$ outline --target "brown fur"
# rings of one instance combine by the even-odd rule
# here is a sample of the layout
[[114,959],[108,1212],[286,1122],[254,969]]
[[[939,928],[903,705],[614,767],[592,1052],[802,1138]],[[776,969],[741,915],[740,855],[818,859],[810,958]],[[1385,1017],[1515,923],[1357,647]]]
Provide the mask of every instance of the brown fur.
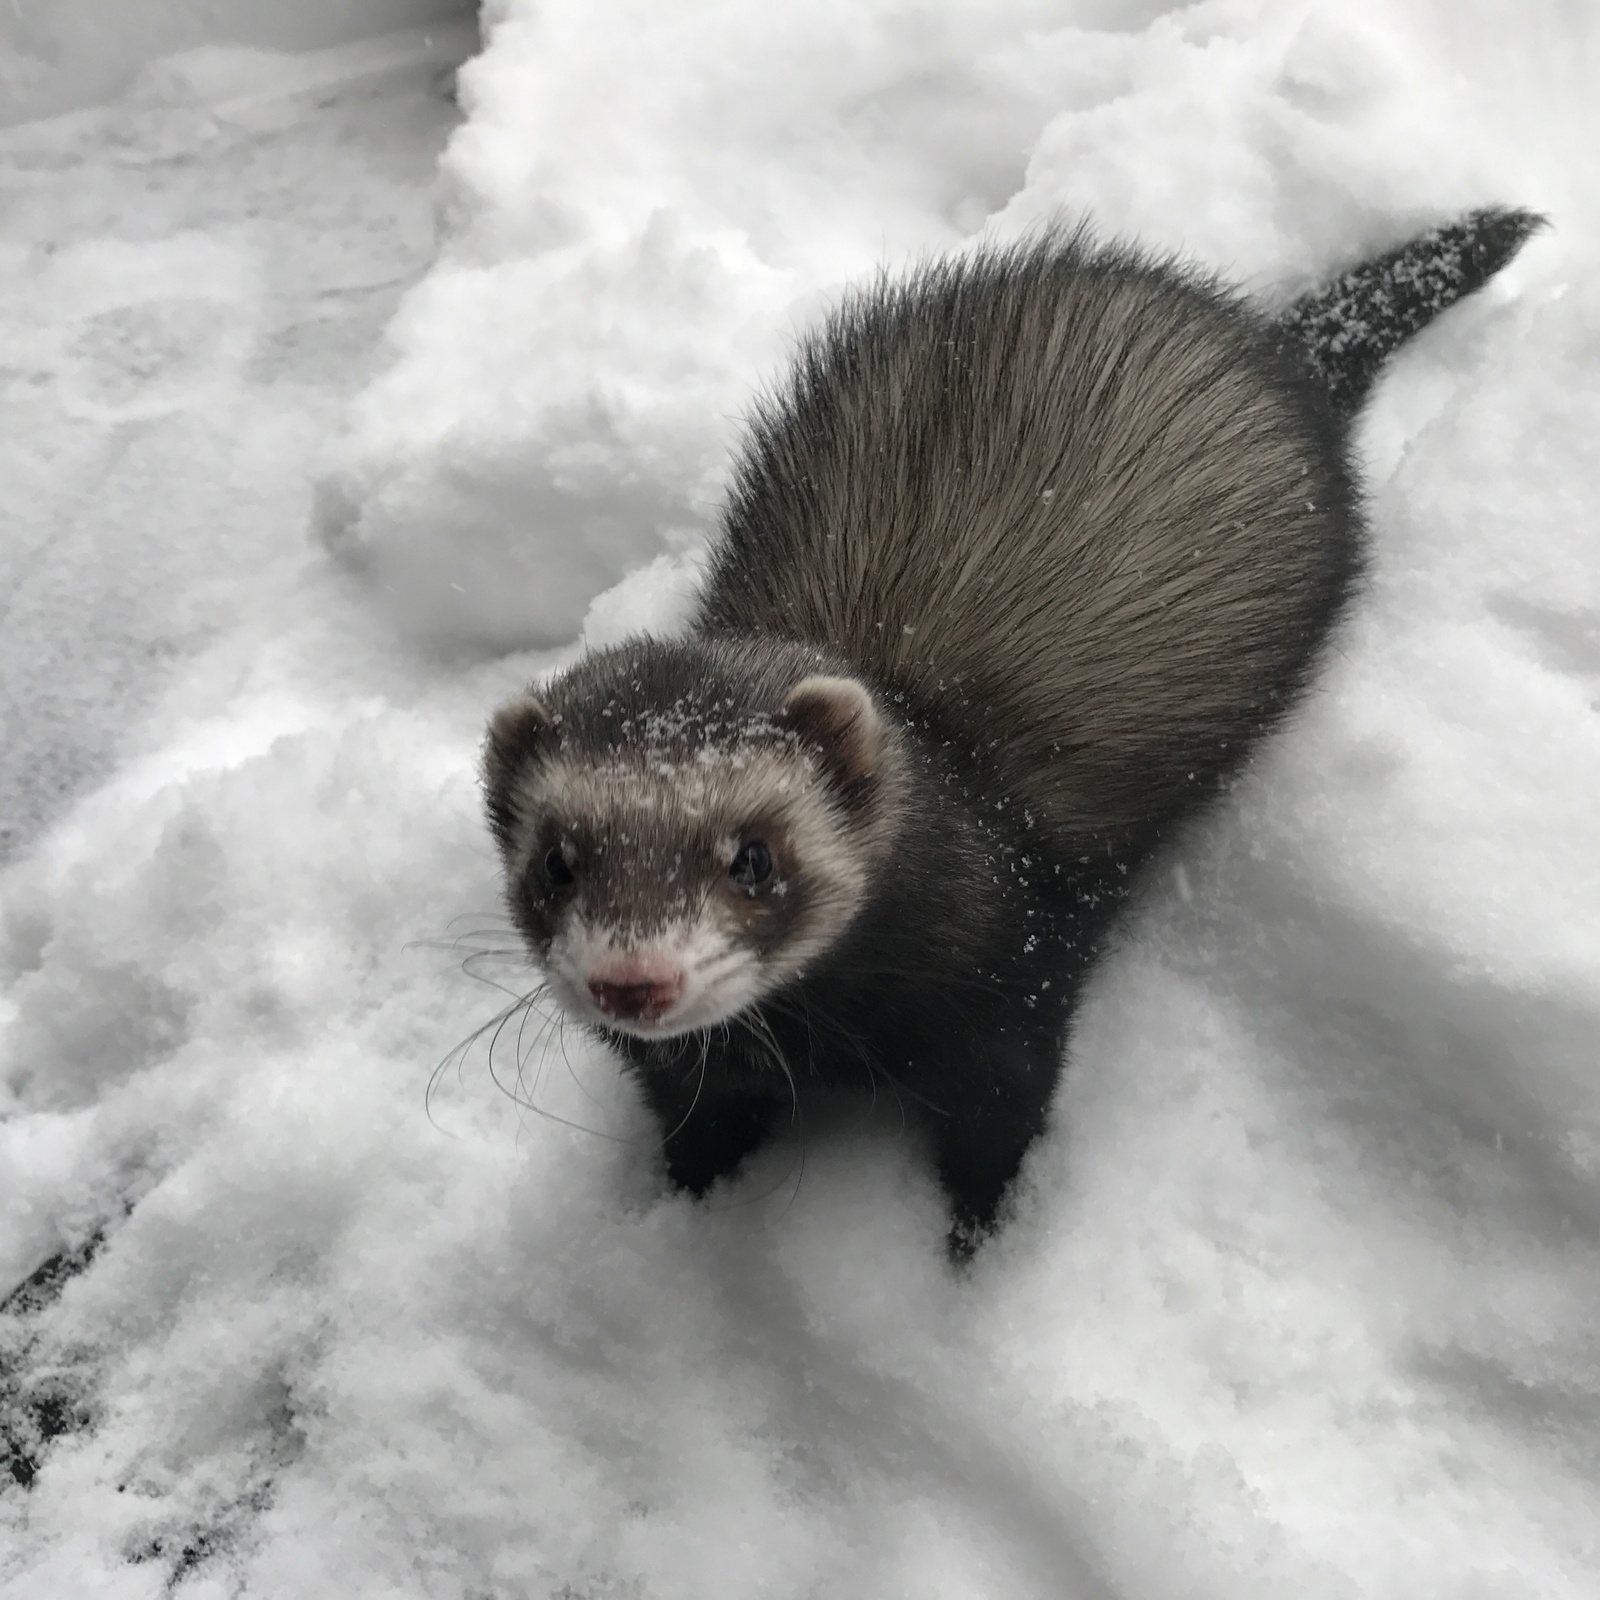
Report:
[[802,351],[792,383],[758,415],[702,609],[703,626],[808,639],[839,649],[873,681],[899,684],[992,754],[1006,787],[1062,836],[1136,827],[1232,763],[1230,754],[1282,705],[1345,590],[1357,559],[1351,489],[1324,413],[1278,357],[1263,323],[1207,281],[1073,238],[936,265],[907,284],[883,283],[854,297]]

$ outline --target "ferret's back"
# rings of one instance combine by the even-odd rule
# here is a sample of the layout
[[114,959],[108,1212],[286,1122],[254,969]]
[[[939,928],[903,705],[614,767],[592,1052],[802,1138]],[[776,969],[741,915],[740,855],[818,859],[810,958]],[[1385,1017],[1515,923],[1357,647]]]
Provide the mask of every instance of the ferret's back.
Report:
[[1359,524],[1339,424],[1256,315],[1208,281],[1172,265],[1058,234],[937,264],[855,294],[800,349],[790,378],[759,410],[735,482],[699,618],[702,632],[765,633],[830,644],[962,739],[989,749],[1006,789],[1058,834],[1074,837],[1128,829],[1170,812],[1228,768],[1299,683],[1358,566]]

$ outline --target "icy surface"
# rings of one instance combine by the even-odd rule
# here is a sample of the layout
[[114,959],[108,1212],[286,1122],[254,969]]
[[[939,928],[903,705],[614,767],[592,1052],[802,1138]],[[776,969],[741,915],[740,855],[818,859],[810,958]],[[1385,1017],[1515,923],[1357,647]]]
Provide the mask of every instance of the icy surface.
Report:
[[[0,1283],[24,1285],[0,1310],[0,1586],[19,1596],[631,1597],[1587,1597],[1600,1593],[1600,465],[1597,34],[1579,7],[1356,4],[584,5],[502,0],[443,171],[444,257],[403,301],[376,379],[348,410],[384,318],[428,252],[427,158],[448,113],[416,75],[259,55],[168,63],[119,109],[0,138],[5,752]],[[663,1195],[649,1127],[609,1062],[534,1016],[428,1082],[437,1060],[510,999],[460,970],[469,950],[505,951],[473,769],[485,709],[555,657],[470,652],[605,640],[679,615],[739,409],[802,318],[848,275],[1071,208],[1283,291],[1437,216],[1495,199],[1548,209],[1556,224],[1495,287],[1424,335],[1387,376],[1364,428],[1376,540],[1374,578],[1307,708],[1222,809],[1161,864],[1085,1005],[1053,1131],[1030,1162],[1015,1224],[960,1278],[943,1263],[939,1197],[898,1121],[784,1140],[701,1206]],[[315,468],[318,530],[358,572],[304,542]],[[514,958],[470,966],[520,990]]]

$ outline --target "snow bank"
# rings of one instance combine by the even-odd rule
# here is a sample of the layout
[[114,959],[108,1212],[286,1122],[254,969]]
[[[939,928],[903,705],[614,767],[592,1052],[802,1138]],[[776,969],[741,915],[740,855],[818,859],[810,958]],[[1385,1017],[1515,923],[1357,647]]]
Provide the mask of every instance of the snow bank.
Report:
[[[126,735],[122,764],[0,880],[5,978],[2,1283],[34,1279],[0,1308],[0,1420],[19,1486],[0,1498],[6,1594],[590,1597],[1593,1596],[1600,1563],[1600,827],[1600,576],[1593,539],[1600,390],[1593,24],[1563,7],[1376,6],[642,7],[499,4],[445,167],[446,252],[391,325],[389,366],[360,400],[320,497],[324,532],[368,577],[304,565],[290,528],[243,576],[223,624]],[[939,1196],[888,1106],[873,1124],[790,1135],[699,1206],[662,1193],[650,1128],[614,1067],[569,1029],[530,1011],[433,1067],[530,984],[498,917],[472,767],[484,709],[552,655],[443,666],[416,650],[599,639],[678,614],[739,408],[801,318],[855,272],[1071,207],[1269,285],[1291,284],[1421,221],[1490,198],[1546,207],[1557,224],[1496,287],[1422,337],[1389,374],[1365,427],[1377,544],[1373,581],[1314,699],[1224,808],[1160,866],[1086,1003],[1054,1129],[1029,1162],[1016,1223],[960,1278],[943,1264]],[[156,526],[181,460],[131,500],[130,530]],[[169,583],[216,593],[206,553],[185,544]],[[281,443],[285,479],[310,459],[308,429]],[[146,423],[122,390],[103,437]]]
[[390,330],[393,365],[362,399],[324,480],[318,526],[329,546],[366,569],[406,630],[451,647],[500,649],[569,639],[596,593],[654,554],[692,547],[712,520],[730,443],[753,387],[779,366],[789,337],[843,282],[991,230],[1009,236],[1044,218],[1087,211],[1107,228],[1180,249],[1262,287],[1293,283],[1425,220],[1512,194],[1584,223],[1593,175],[1568,159],[1587,89],[1556,10],[1515,42],[1462,8],[1212,5],[1080,8],[1034,0],[885,7],[713,4],[664,8],[627,0],[577,8],[509,3],[489,7],[490,48],[462,77],[470,118],[443,161],[445,256]]

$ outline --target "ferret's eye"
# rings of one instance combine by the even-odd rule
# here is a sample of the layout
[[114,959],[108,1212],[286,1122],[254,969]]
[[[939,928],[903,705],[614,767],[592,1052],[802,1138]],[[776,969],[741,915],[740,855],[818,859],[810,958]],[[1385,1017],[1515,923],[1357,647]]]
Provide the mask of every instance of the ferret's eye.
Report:
[[735,855],[729,870],[729,875],[733,882],[742,888],[754,889],[769,879],[773,869],[773,860],[770,850],[763,842],[756,840],[744,844]]
[[544,859],[544,872],[549,883],[554,887],[560,889],[572,886],[575,881],[574,873],[563,848],[558,845],[550,849]]

